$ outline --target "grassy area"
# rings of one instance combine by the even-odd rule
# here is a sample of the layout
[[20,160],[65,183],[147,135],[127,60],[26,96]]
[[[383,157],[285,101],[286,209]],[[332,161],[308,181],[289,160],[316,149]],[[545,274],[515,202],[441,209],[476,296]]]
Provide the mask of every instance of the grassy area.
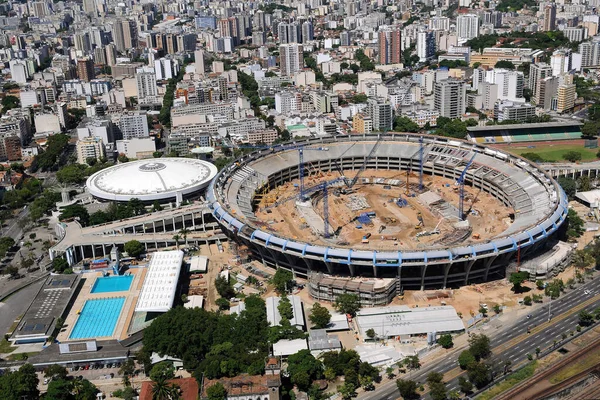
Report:
[[519,383],[531,377],[534,373],[538,365],[537,361],[534,360],[530,363],[524,367],[517,371],[511,374],[503,381],[489,390],[478,396],[478,399],[485,400],[490,400]]
[[21,353],[10,355],[7,359],[10,361],[24,361],[28,359],[30,357],[39,354],[39,352],[32,352],[28,353]]
[[536,146],[532,148],[529,148],[525,146],[515,147],[511,146],[504,149],[515,154],[520,155],[524,153],[535,153],[542,157],[545,161],[553,161],[558,162],[565,161],[563,157],[564,154],[570,151],[575,151],[581,153],[582,157],[582,161],[591,161],[597,159],[596,154],[599,149],[591,149],[585,148],[581,145],[560,145],[548,145]]
[[549,379],[551,383],[556,384],[570,378],[595,365],[600,364],[600,350],[596,350],[595,352],[589,353],[564,367],[550,377]]
[[10,343],[6,339],[2,339],[2,341],[0,341],[0,354],[5,354],[10,353],[16,349],[16,347],[12,347]]

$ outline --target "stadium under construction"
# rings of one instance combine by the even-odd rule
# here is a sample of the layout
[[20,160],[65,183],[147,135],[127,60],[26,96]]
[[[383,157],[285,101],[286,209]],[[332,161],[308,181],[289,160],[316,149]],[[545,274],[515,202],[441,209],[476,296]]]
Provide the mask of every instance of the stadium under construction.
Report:
[[540,168],[517,156],[474,143],[436,136],[387,133],[389,134],[317,138],[293,144],[284,144],[257,150],[243,156],[219,172],[208,188],[207,196],[211,210],[226,235],[239,244],[247,246],[255,258],[272,267],[290,269],[301,276],[322,272],[338,276],[393,278],[399,289],[423,289],[453,287],[502,278],[509,263],[539,253],[549,247],[567,216],[567,197],[558,184]]

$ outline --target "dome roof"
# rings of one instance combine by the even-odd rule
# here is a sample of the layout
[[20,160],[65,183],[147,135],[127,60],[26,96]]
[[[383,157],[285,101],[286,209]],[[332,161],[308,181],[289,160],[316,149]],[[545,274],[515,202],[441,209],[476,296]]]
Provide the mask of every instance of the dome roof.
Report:
[[127,201],[134,197],[143,201],[166,200],[174,198],[179,191],[183,195],[196,192],[207,186],[217,172],[217,168],[212,164],[206,161],[184,158],[160,158],[134,161],[121,164],[99,171],[88,178],[87,185],[89,192],[94,196],[102,199],[118,201]]

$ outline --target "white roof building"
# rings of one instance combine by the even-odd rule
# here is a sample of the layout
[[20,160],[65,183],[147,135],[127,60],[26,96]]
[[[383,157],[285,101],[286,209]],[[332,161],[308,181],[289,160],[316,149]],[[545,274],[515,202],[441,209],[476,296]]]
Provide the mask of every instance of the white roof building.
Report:
[[363,309],[358,312],[355,320],[362,336],[366,338],[366,331],[373,328],[378,338],[419,335],[434,332],[440,333],[461,331],[465,329],[464,324],[458,316],[454,307],[448,306],[424,307],[413,308],[404,305],[400,306],[393,306],[370,308]]
[[184,307],[189,309],[196,308],[203,308],[204,298],[202,295],[190,295],[192,296],[188,296],[188,302],[184,304]]
[[[281,321],[281,316],[278,310],[278,306],[281,298],[275,296],[266,298],[267,319],[270,325],[271,326],[275,326],[280,325]],[[305,325],[302,308],[302,303],[300,297],[295,295],[289,295],[288,298],[292,306],[293,316],[289,323],[292,325],[301,328]]]
[[306,339],[299,339],[289,340],[283,339],[273,344],[273,355],[286,357],[293,354],[297,353],[301,350],[308,349],[308,347]]
[[205,188],[217,173],[217,168],[212,164],[206,161],[184,158],[161,158],[157,159],[133,161],[113,166],[102,170],[94,174],[87,179],[86,185],[90,193],[95,197],[106,200],[115,201],[128,201],[133,198],[137,198],[143,201],[168,201],[198,192]]
[[181,250],[175,250],[173,251],[161,251],[153,253],[148,268],[135,309],[136,312],[167,312],[173,305],[184,254]]
[[239,302],[238,304],[230,307],[230,315],[236,314],[240,315],[239,314],[246,309],[245,304],[244,302]]
[[203,273],[207,272],[208,257],[206,256],[195,256],[190,258],[189,265],[189,272],[192,272]]

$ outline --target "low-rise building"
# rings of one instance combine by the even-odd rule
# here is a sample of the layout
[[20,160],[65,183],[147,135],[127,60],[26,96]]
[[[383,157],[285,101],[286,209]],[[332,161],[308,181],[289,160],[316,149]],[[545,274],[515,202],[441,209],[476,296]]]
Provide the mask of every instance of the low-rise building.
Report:
[[156,150],[156,145],[154,137],[135,137],[130,139],[116,140],[116,147],[118,154],[124,154],[131,159],[136,158],[134,159],[152,158],[153,154]]

